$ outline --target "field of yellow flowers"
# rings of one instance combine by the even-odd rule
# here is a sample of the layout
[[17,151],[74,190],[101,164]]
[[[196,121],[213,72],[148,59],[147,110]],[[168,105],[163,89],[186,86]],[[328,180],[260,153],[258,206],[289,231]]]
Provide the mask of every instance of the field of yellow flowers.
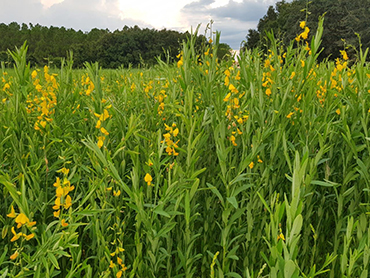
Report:
[[45,67],[33,70],[26,62],[26,45],[10,52],[15,62],[15,69],[6,69],[2,63],[0,97],[0,277],[240,277],[369,277],[370,235],[370,69],[365,60],[367,53],[359,50],[357,57],[349,57],[344,49],[340,60],[317,63],[324,21],[320,20],[317,33],[308,41],[309,28],[301,22],[302,32],[290,46],[283,46],[271,37],[268,54],[248,51],[240,56],[237,65],[231,60],[218,61],[216,54],[220,36],[217,32],[200,53],[194,47],[195,36],[185,43],[174,65],[159,61],[156,67],[149,69],[102,70],[98,64],[87,63],[84,70],[72,70],[72,56],[63,62],[60,69]]

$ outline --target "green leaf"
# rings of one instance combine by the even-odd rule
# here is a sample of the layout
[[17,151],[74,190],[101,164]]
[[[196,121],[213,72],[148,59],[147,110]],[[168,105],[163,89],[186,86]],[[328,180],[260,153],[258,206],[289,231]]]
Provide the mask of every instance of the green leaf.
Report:
[[228,197],[227,200],[236,210],[238,207],[238,203],[235,197]]
[[289,278],[293,277],[293,275],[296,270],[296,268],[297,268],[295,263],[291,260],[290,260],[286,262],[285,261],[284,272],[284,276],[285,278]]
[[56,258],[52,253],[48,252],[47,255],[50,260],[56,269],[60,269],[58,262]]
[[154,213],[170,218],[171,217],[167,212],[163,210],[163,205],[159,205],[161,206],[157,206],[154,210]]
[[221,203],[224,207],[224,200],[222,196],[218,190],[217,188],[212,185],[208,183],[207,184],[207,185],[212,192],[218,197],[221,202]]
[[170,222],[166,224],[165,224],[163,228],[158,232],[157,237],[161,237],[166,235],[167,234],[175,227],[177,223],[175,222]]
[[242,276],[235,272],[228,272],[230,273],[226,273],[225,276],[227,277],[242,278]]

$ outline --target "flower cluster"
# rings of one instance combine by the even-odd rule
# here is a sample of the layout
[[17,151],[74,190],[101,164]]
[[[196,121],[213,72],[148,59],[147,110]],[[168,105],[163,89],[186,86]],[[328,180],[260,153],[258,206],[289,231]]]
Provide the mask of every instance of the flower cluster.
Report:
[[[5,79],[4,76],[8,75],[7,74],[7,72],[4,72],[2,78],[2,84],[3,82],[2,90],[7,96],[8,98],[8,96],[12,96],[12,95],[9,91],[10,89],[11,81]],[[2,103],[5,103],[7,99],[6,96],[5,98],[2,98]]]
[[269,97],[271,96],[272,92],[272,86],[274,82],[273,82],[272,78],[272,74],[275,70],[271,63],[272,57],[274,54],[272,51],[271,54],[268,55],[267,59],[265,59],[264,63],[264,67],[265,71],[263,72],[262,81],[262,86],[265,90],[265,94]]
[[223,101],[228,103],[225,114],[226,118],[232,123],[228,127],[229,131],[231,128],[231,135],[229,139],[234,146],[237,146],[236,140],[236,136],[244,133],[239,129],[238,124],[241,125],[247,121],[249,117],[248,111],[241,111],[240,100],[245,94],[245,92],[239,94],[239,90],[231,83],[230,78],[236,85],[240,78],[240,71],[237,71],[236,76],[231,76],[231,72],[233,72],[235,68],[231,67],[224,71],[225,76],[224,81],[224,85],[228,87],[228,92]]
[[181,50],[181,54],[180,52],[176,57],[179,59],[177,63],[177,67],[180,68],[183,64],[183,53]]
[[[116,277],[118,278],[122,277],[123,273],[124,272],[128,269],[127,268],[123,262],[123,259],[119,257],[119,254],[125,251],[125,249],[121,247],[117,247],[115,251],[112,253],[110,253],[110,255],[112,259],[110,262],[109,268],[113,269],[117,267],[120,268],[116,274]],[[115,257],[116,255],[116,263],[113,262],[113,257]]]
[[[180,140],[178,140],[175,142],[171,139],[177,137],[179,132],[179,129],[177,128],[175,123],[173,123],[172,126],[169,126],[165,124],[165,130],[168,131],[167,133],[163,134],[165,145],[166,143],[166,148],[165,150],[169,156],[170,155],[177,156],[179,153],[176,152],[175,148],[177,148],[179,146],[177,145]],[[163,141],[160,142],[163,143]]]
[[[11,208],[11,212],[7,215],[7,217],[14,218],[15,224],[17,224],[16,228],[19,229],[23,227],[24,226],[28,228],[32,228],[36,223],[36,221],[31,222],[27,216],[23,213],[22,212],[18,213],[16,213],[14,208],[12,204]],[[24,229],[20,232],[16,232],[14,225],[11,229],[13,236],[10,241],[12,242],[16,241],[21,237],[27,240],[27,241],[33,238],[34,238],[35,235],[32,231],[30,234],[26,234]],[[10,257],[11,260],[15,260],[18,257],[19,253],[17,249]]]
[[[69,173],[69,169],[63,168],[62,169],[57,172],[59,172],[63,173],[63,180],[61,180],[58,176],[53,186],[56,187],[56,191],[55,195],[56,195],[55,203],[53,207],[54,211],[54,217],[59,218],[61,213],[61,209],[69,209],[72,205],[72,199],[69,193],[74,190],[75,187],[71,184],[67,177],[68,173]],[[68,222],[67,224],[64,218],[61,221],[62,226],[64,227],[68,226]]]
[[34,129],[40,131],[41,131],[41,128],[45,128],[48,122],[52,122],[51,116],[54,114],[57,103],[56,92],[59,86],[56,80],[56,74],[49,74],[49,69],[46,65],[44,68],[44,79],[46,83],[41,85],[41,81],[38,77],[38,73],[35,69],[31,75],[33,81],[33,85],[36,91],[35,93],[29,93],[27,97],[27,112],[30,114],[36,111],[38,112],[37,119],[34,124]]
[[[88,75],[86,74],[81,77],[81,84],[83,87],[85,91],[84,92],[87,96],[90,96],[94,89],[95,89],[95,85],[94,84]],[[83,92],[79,92],[81,93],[79,94],[83,94]]]
[[[108,105],[103,109],[103,113],[99,114],[98,113],[94,113],[94,114],[97,118],[98,119],[95,127],[96,128],[100,131],[101,135],[99,136],[98,137],[98,142],[97,144],[100,149],[103,145],[106,138],[109,134],[109,133],[104,126],[105,121],[112,117],[109,113],[109,111],[108,111],[112,106],[113,105]],[[104,103],[106,102],[103,98],[102,102]]]
[[300,28],[303,29],[303,32],[298,35],[295,39],[298,43],[301,39],[306,40],[308,37],[308,33],[309,35],[310,29],[306,26],[306,22],[305,21],[301,21],[303,22],[300,22]]

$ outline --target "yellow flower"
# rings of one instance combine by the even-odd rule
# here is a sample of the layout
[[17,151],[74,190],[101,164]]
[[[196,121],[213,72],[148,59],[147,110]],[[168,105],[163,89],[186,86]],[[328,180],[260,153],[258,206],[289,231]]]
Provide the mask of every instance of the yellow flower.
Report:
[[285,117],[290,118],[291,118],[294,113],[295,112],[291,112]]
[[61,178],[57,177],[56,182],[52,185],[55,187],[59,187],[60,185],[60,179]]
[[123,273],[122,270],[119,270],[116,275],[116,278],[121,278]]
[[254,162],[253,161],[247,166],[251,169],[253,169],[254,165]]
[[64,220],[66,219],[62,219],[61,222],[62,227],[67,227],[69,224]]
[[290,77],[290,79],[293,79],[295,75],[295,72],[293,71]]
[[67,209],[72,205],[72,201],[70,196],[68,194],[65,199],[65,201],[64,208]]
[[303,29],[305,28],[306,24],[306,22],[305,21],[301,21],[300,24],[300,28]]
[[347,54],[345,50],[340,50],[340,52],[344,60],[348,60],[349,59]]
[[58,196],[55,200],[55,205],[53,207],[54,210],[59,210],[60,208],[61,202],[61,198],[59,197]]
[[231,135],[229,140],[231,141],[234,146],[237,146],[237,143],[235,141],[236,139],[234,135]]
[[12,232],[14,236],[13,237],[10,241],[13,242],[19,239],[22,234],[23,233],[16,233],[14,227],[11,228],[11,232]]
[[101,127],[101,122],[102,121],[98,120],[96,126],[97,129],[100,129]]
[[177,63],[177,67],[180,68],[183,64],[183,59],[181,56],[181,58]]
[[15,221],[18,225],[17,224],[17,228],[19,228],[23,225],[29,222],[29,220],[27,216],[25,214],[21,213],[16,217]]
[[268,96],[272,95],[270,94],[272,93],[270,88],[267,88],[265,92],[266,95]]
[[16,217],[15,211],[13,205],[11,207],[11,211],[8,215],[7,213],[7,217],[14,218]]
[[38,71],[34,70],[31,75],[32,79],[35,79],[37,76],[37,72]]
[[15,251],[15,253],[13,253],[10,257],[11,260],[15,260],[18,256],[19,255],[18,251]]
[[229,101],[230,96],[231,98],[231,93],[226,94],[228,95],[222,100],[225,102]]
[[176,137],[178,135],[179,131],[179,130],[177,127],[174,131],[173,129],[173,136]]
[[112,268],[116,267],[115,266],[115,265],[111,259],[109,267]]
[[32,233],[29,235],[24,235],[26,240],[28,241],[33,238],[34,238],[35,235]]
[[59,171],[61,172],[65,175],[68,175],[69,171],[70,170],[64,167]]
[[101,132],[107,136],[108,134],[109,136],[109,133],[103,126],[100,130]]
[[58,197],[62,197],[63,195],[63,190],[62,186],[59,186],[56,190],[56,196]]
[[54,217],[59,218],[60,214],[60,210],[58,210],[53,213],[54,215]]
[[97,144],[100,149],[102,146],[103,146],[105,138],[105,136],[99,136],[98,139],[98,143]]
[[113,195],[116,197],[120,196],[121,192],[120,190],[117,191],[113,190]]
[[34,222],[28,222],[27,225],[29,227],[34,227],[32,226],[36,225],[36,221],[32,221]]
[[281,233],[280,233],[277,238],[278,242],[281,238],[284,242],[285,240],[285,238],[283,234]]
[[338,108],[336,111],[336,112],[339,116],[341,114],[341,110]]
[[263,161],[261,160],[259,155],[257,155],[258,163],[263,163]]
[[10,85],[7,83],[6,82],[3,88],[3,92],[4,91],[10,88]]
[[146,182],[148,186],[150,186],[152,181],[152,176],[148,173],[147,172],[144,178],[145,183]]

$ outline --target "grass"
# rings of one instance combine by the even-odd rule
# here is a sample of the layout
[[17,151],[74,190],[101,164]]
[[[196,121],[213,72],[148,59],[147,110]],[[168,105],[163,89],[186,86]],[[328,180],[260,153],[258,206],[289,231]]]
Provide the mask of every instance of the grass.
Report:
[[2,69],[0,116],[0,227],[2,234],[0,245],[0,277],[317,277],[368,277],[370,234],[369,230],[370,106],[370,69],[365,60],[367,53],[360,52],[350,65],[345,56],[335,62],[317,62],[322,32],[322,19],[316,34],[308,44],[301,40],[298,48],[282,45],[270,36],[270,50],[266,55],[257,51],[246,51],[238,60],[239,67],[231,60],[219,61],[216,54],[220,36],[217,32],[214,41],[199,52],[194,47],[195,36],[184,44],[176,64],[159,63],[155,68],[104,70],[97,64],[86,63],[85,70],[72,70],[73,57],[63,62],[60,69],[31,69],[26,62],[26,46],[11,52],[16,65],[14,69]]

